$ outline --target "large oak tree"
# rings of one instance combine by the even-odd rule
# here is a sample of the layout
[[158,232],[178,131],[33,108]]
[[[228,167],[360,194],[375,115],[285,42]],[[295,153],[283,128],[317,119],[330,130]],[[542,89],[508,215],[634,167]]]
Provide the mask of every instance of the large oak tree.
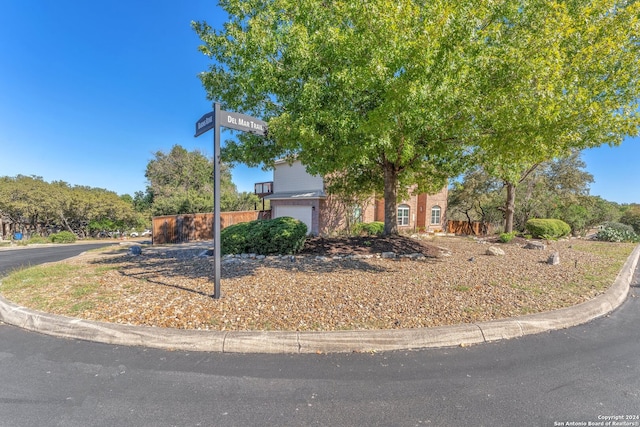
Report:
[[637,132],[638,56],[638,3],[618,0],[522,1],[463,0],[455,2],[402,0],[328,1],[320,0],[225,0],[220,3],[230,16],[222,29],[213,29],[204,22],[192,24],[203,42],[201,50],[213,60],[210,70],[200,75],[209,98],[226,108],[254,115],[269,121],[269,136],[266,140],[245,133],[227,144],[223,154],[228,160],[269,166],[278,158],[297,156],[311,173],[332,177],[331,183],[343,191],[383,193],[385,201],[385,233],[397,233],[396,205],[399,192],[417,183],[417,191],[434,190],[461,171],[469,159],[479,155],[485,167],[510,185],[536,164],[562,155],[576,148],[619,143],[623,136]]
[[435,191],[445,185],[448,175],[459,172],[465,152],[464,136],[471,134],[468,83],[476,33],[483,13],[474,1],[461,1],[454,8],[445,2],[375,1],[360,2],[311,0],[305,1],[280,0],[251,2],[231,0],[220,3],[230,15],[223,29],[213,29],[205,23],[193,23],[204,44],[200,49],[214,60],[210,71],[200,75],[210,99],[222,103],[223,107],[255,115],[269,121],[269,136],[266,140],[248,135],[239,135],[239,143],[228,141],[223,154],[227,159],[254,165],[271,165],[277,158],[298,157],[310,173],[331,176],[331,184],[353,193],[383,193],[385,201],[385,233],[397,233],[396,202],[398,191],[418,183],[417,191]]

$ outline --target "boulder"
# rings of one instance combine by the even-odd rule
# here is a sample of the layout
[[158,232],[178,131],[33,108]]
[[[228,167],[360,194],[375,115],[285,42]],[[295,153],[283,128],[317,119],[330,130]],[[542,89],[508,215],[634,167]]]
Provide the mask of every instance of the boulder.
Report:
[[546,246],[544,243],[536,241],[530,241],[532,242],[528,242],[524,247],[524,249],[543,250],[547,249],[546,248]]
[[214,256],[214,249],[208,249],[201,251],[198,255],[198,257],[209,257]]
[[556,265],[560,264],[560,260],[559,253],[556,251],[550,255],[547,261],[547,264],[552,265]]
[[497,256],[504,256],[505,254],[505,252],[501,249],[494,246],[491,246],[487,249],[486,254],[486,255]]

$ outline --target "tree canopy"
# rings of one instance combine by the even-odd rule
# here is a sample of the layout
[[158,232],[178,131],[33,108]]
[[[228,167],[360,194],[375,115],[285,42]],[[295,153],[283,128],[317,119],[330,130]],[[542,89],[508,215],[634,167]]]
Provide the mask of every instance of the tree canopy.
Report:
[[482,165],[489,174],[502,180],[507,186],[505,231],[511,231],[515,200],[515,187],[542,162],[569,155],[574,151],[605,144],[618,145],[626,135],[637,135],[639,126],[638,101],[640,94],[640,49],[638,37],[640,33],[640,3],[614,0],[581,0],[564,2],[540,0],[523,2],[506,2],[500,9],[500,19],[484,29],[486,41],[478,66],[483,109],[477,116],[482,138],[479,143]]
[[[575,234],[581,234],[589,228],[607,221],[616,221],[622,213],[621,207],[612,202],[608,202],[599,197],[589,195],[589,185],[593,180],[593,176],[584,170],[585,166],[579,151],[574,151],[571,155],[551,161],[543,162],[522,180],[521,184],[515,188],[520,203],[514,209],[513,230],[524,231],[527,220],[534,218],[554,218],[561,219],[569,224]],[[449,193],[448,215],[450,219],[471,222],[476,221],[496,225],[503,221],[505,213],[504,200],[507,189],[505,184],[500,180],[492,177],[479,167],[468,172],[458,180],[454,181]]]
[[[153,215],[172,215],[176,214],[212,212],[213,208],[213,161],[198,150],[190,151],[179,145],[174,145],[168,153],[157,151],[154,159],[150,160],[146,169],[145,176],[148,181],[147,194],[137,193],[133,203],[143,209],[149,209]],[[233,182],[230,168],[226,164],[222,164],[221,177],[221,211],[251,210],[259,199],[251,193],[238,193],[237,188]]]
[[[436,190],[445,185],[447,176],[460,171],[465,147],[463,141],[471,121],[457,119],[468,115],[466,102],[473,35],[479,22],[472,1],[462,2],[453,9],[441,2],[428,2],[423,5],[409,1],[340,2],[275,0],[256,3],[225,1],[223,6],[229,14],[229,20],[222,30],[213,29],[205,23],[195,23],[194,27],[204,43],[201,50],[215,60],[209,72],[200,75],[210,99],[221,102],[224,107],[263,117],[269,121],[269,138],[265,140],[247,135],[239,136],[239,143],[228,142],[223,154],[233,161],[241,161],[251,165],[268,164],[279,158],[295,156],[314,174],[333,175],[335,183],[354,191],[384,193],[385,202],[385,231],[397,232],[395,204],[399,190],[418,183],[418,190]],[[343,176],[346,180],[336,181],[335,176]]]
[[396,200],[410,185],[417,184],[417,191],[433,191],[480,158],[486,171],[512,185],[536,164],[567,154],[572,149],[620,142],[625,135],[637,134],[639,120],[637,109],[639,74],[639,3],[619,0],[525,1],[462,0],[457,2],[419,2],[412,0],[323,1],[267,0],[251,2],[228,0],[221,3],[230,16],[222,29],[215,29],[203,22],[192,25],[203,42],[200,50],[214,60],[209,71],[200,75],[209,98],[227,108],[260,117],[269,122],[269,136],[267,140],[244,133],[237,142],[228,141],[222,155],[230,161],[271,165],[276,159],[295,155],[313,173],[333,177],[333,184],[352,192],[379,192],[385,196],[385,233],[397,233]]
[[19,175],[15,177],[0,177],[0,214],[9,219],[16,229],[30,233],[47,235],[53,232],[64,230],[73,232],[81,237],[87,237],[94,231],[123,229],[139,226],[141,219],[134,211],[132,205],[111,191],[83,186],[72,186],[62,181],[46,182],[40,177]]

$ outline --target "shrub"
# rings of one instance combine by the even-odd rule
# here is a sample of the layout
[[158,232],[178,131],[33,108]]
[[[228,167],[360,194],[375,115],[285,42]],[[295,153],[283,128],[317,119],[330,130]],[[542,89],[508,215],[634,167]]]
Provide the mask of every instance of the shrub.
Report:
[[515,237],[516,233],[515,232],[511,232],[509,233],[501,233],[499,236],[499,238],[500,242],[504,243],[508,243],[509,242]]
[[72,243],[76,241],[76,235],[73,233],[69,231],[63,231],[56,233],[49,236],[50,241],[54,243]]
[[375,236],[381,236],[384,232],[384,222],[375,221],[377,222],[365,223],[359,223],[354,226],[354,234],[358,235]]
[[544,238],[555,239],[566,236],[571,233],[571,227],[564,221],[557,219],[531,219],[527,221],[526,226],[527,231],[535,238]]
[[600,229],[610,229],[615,230],[621,232],[633,232],[635,231],[633,227],[627,224],[622,223],[618,222],[606,222],[601,225]]
[[640,236],[636,233],[634,231],[633,227],[620,223],[609,222],[604,224],[603,223],[601,230],[596,234],[595,239],[600,241],[615,242],[640,242]]
[[251,222],[246,222],[232,225],[221,230],[220,234],[221,242],[222,254],[233,254],[246,253],[247,245],[247,235]]
[[33,235],[31,236],[30,236],[27,243],[30,244],[38,244],[49,243],[49,239],[46,238],[38,235]]
[[255,253],[263,255],[278,254],[291,254],[299,252],[304,245],[308,228],[303,222],[289,217],[281,217],[276,219],[266,220],[259,220],[233,225],[221,230],[221,254]]

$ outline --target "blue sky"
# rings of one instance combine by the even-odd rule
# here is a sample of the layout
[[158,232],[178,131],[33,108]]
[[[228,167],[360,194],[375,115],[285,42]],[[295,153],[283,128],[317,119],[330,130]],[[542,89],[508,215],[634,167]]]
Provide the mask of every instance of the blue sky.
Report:
[[[70,184],[104,188],[120,194],[133,194],[146,188],[144,173],[147,164],[158,150],[167,152],[176,144],[212,155],[212,132],[195,139],[193,135],[196,120],[213,109],[196,74],[207,69],[210,60],[196,50],[200,42],[190,26],[191,21],[205,20],[218,29],[227,17],[213,0],[157,0],[152,2],[138,0],[97,2],[82,0],[0,0],[0,176],[37,175],[47,181],[62,180]],[[618,203],[640,203],[640,186],[637,179],[637,171],[640,164],[640,138],[628,139],[619,147],[603,147],[585,151],[583,157],[594,180],[590,193]],[[233,180],[240,191],[253,191],[253,183],[271,180],[272,173],[237,165],[233,171]]]

